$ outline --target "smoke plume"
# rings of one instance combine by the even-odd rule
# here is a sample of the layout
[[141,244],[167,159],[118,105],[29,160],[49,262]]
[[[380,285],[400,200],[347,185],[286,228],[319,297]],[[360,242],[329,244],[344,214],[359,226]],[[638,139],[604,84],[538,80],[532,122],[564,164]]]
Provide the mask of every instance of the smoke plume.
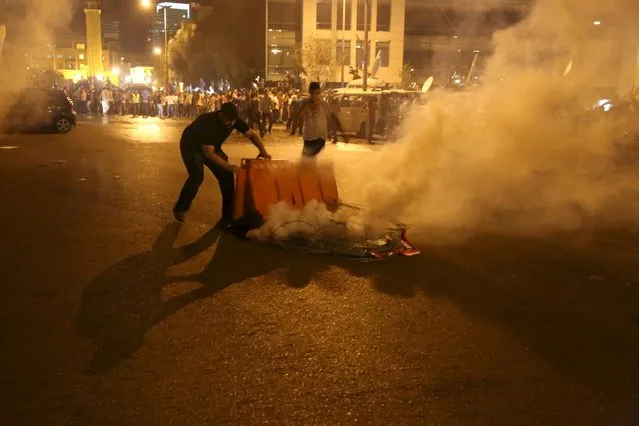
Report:
[[8,102],[14,97],[6,93],[15,93],[32,84],[32,70],[30,66],[30,54],[53,54],[52,47],[55,42],[55,34],[59,29],[67,27],[70,21],[73,6],[69,0],[0,0],[0,25],[6,25],[6,35],[0,55],[0,90],[3,94],[0,100],[0,116],[3,116],[9,106]]
[[628,18],[639,16],[639,6],[635,0],[546,0],[537,3],[527,18],[515,26],[493,35],[494,53],[488,64],[482,86],[465,92],[434,92],[426,107],[412,112],[405,124],[403,140],[386,147],[368,164],[360,185],[365,189],[366,206],[376,215],[399,217],[422,228],[445,232],[460,231],[464,234],[487,231],[534,233],[575,229],[595,223],[634,220],[638,209],[639,180],[632,167],[623,167],[631,145],[626,138],[639,114],[630,119],[621,115],[598,114],[587,110],[600,98],[617,99],[632,91],[639,39],[636,24]]

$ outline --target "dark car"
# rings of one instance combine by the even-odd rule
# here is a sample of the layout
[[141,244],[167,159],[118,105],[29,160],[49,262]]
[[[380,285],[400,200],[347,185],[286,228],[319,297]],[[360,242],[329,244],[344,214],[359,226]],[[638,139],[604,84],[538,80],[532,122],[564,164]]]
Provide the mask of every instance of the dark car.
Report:
[[76,114],[73,103],[62,89],[50,89],[30,88],[24,90],[18,94],[16,100],[9,109],[2,121],[3,129],[12,131],[29,130],[53,130],[60,133],[68,133],[76,124]]

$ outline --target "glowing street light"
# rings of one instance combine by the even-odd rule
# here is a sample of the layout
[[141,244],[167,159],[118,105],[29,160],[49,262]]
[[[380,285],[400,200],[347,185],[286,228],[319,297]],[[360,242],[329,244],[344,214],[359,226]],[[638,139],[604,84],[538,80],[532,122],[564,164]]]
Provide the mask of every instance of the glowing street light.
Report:
[[152,7],[152,1],[150,0],[141,0],[140,3],[141,7],[148,9]]
[[116,75],[120,75],[120,68],[116,67],[115,66],[112,70],[112,74],[118,76]]
[[154,55],[161,55],[162,51],[163,50],[159,47],[155,47],[153,50]]
[[597,20],[592,23],[596,26],[600,26],[601,25],[601,21]]

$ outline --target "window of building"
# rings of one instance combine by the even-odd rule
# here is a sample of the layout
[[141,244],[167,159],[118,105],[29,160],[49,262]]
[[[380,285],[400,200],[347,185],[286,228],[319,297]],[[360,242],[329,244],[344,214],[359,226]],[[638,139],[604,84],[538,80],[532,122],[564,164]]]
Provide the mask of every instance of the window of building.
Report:
[[84,50],[85,48],[85,44],[82,43],[78,43],[76,46],[77,49],[80,50]]
[[336,64],[341,65],[350,66],[351,48],[351,40],[345,40],[342,47],[342,40],[337,40],[336,47]]
[[[366,9],[364,1],[358,1],[357,6],[357,31],[361,31],[365,30],[365,9]],[[370,26],[371,17],[371,7],[368,7],[368,28],[370,31],[371,25]]]
[[[352,0],[337,0],[337,30],[351,30],[351,22],[352,4]],[[345,18],[343,13],[344,7],[343,7],[345,2]],[[345,19],[344,29],[342,24],[344,19]]]
[[82,53],[81,52],[78,56],[80,60],[84,60],[85,59],[85,55]]
[[383,67],[388,67],[389,65],[390,42],[386,41],[379,41],[377,42],[376,43],[376,55],[380,54],[381,59],[380,66]]
[[332,8],[332,4],[331,0],[317,0],[317,20],[316,25],[317,29],[331,29]]
[[391,15],[391,0],[378,0],[377,5],[377,26],[376,24],[377,31],[390,31]]
[[302,19],[301,15],[302,9],[296,1],[289,0],[285,1],[272,1],[268,3],[268,8],[269,30],[296,30],[300,28],[300,23]]

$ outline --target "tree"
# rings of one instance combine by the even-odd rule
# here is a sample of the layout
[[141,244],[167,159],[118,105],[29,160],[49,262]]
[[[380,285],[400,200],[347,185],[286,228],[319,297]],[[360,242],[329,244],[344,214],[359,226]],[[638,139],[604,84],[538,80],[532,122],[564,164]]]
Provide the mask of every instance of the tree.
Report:
[[191,82],[197,81],[201,78],[208,81],[228,80],[234,86],[248,85],[263,65],[264,46],[262,42],[264,26],[259,14],[247,14],[243,2],[221,1],[215,3],[214,10],[196,25],[189,24],[182,27],[171,42],[169,47],[170,65],[173,70],[184,79]]
[[52,70],[42,70],[34,72],[32,79],[34,86],[49,88],[56,87],[60,87],[64,86],[65,82],[64,76],[59,72]]
[[308,80],[324,83],[333,79],[335,74],[335,69],[332,63],[332,49],[331,40],[320,38],[314,34],[304,39],[302,44],[296,49],[296,63]]
[[410,62],[403,65],[399,75],[401,84],[401,88],[406,89],[410,88],[411,84],[414,82],[415,72],[413,65]]

